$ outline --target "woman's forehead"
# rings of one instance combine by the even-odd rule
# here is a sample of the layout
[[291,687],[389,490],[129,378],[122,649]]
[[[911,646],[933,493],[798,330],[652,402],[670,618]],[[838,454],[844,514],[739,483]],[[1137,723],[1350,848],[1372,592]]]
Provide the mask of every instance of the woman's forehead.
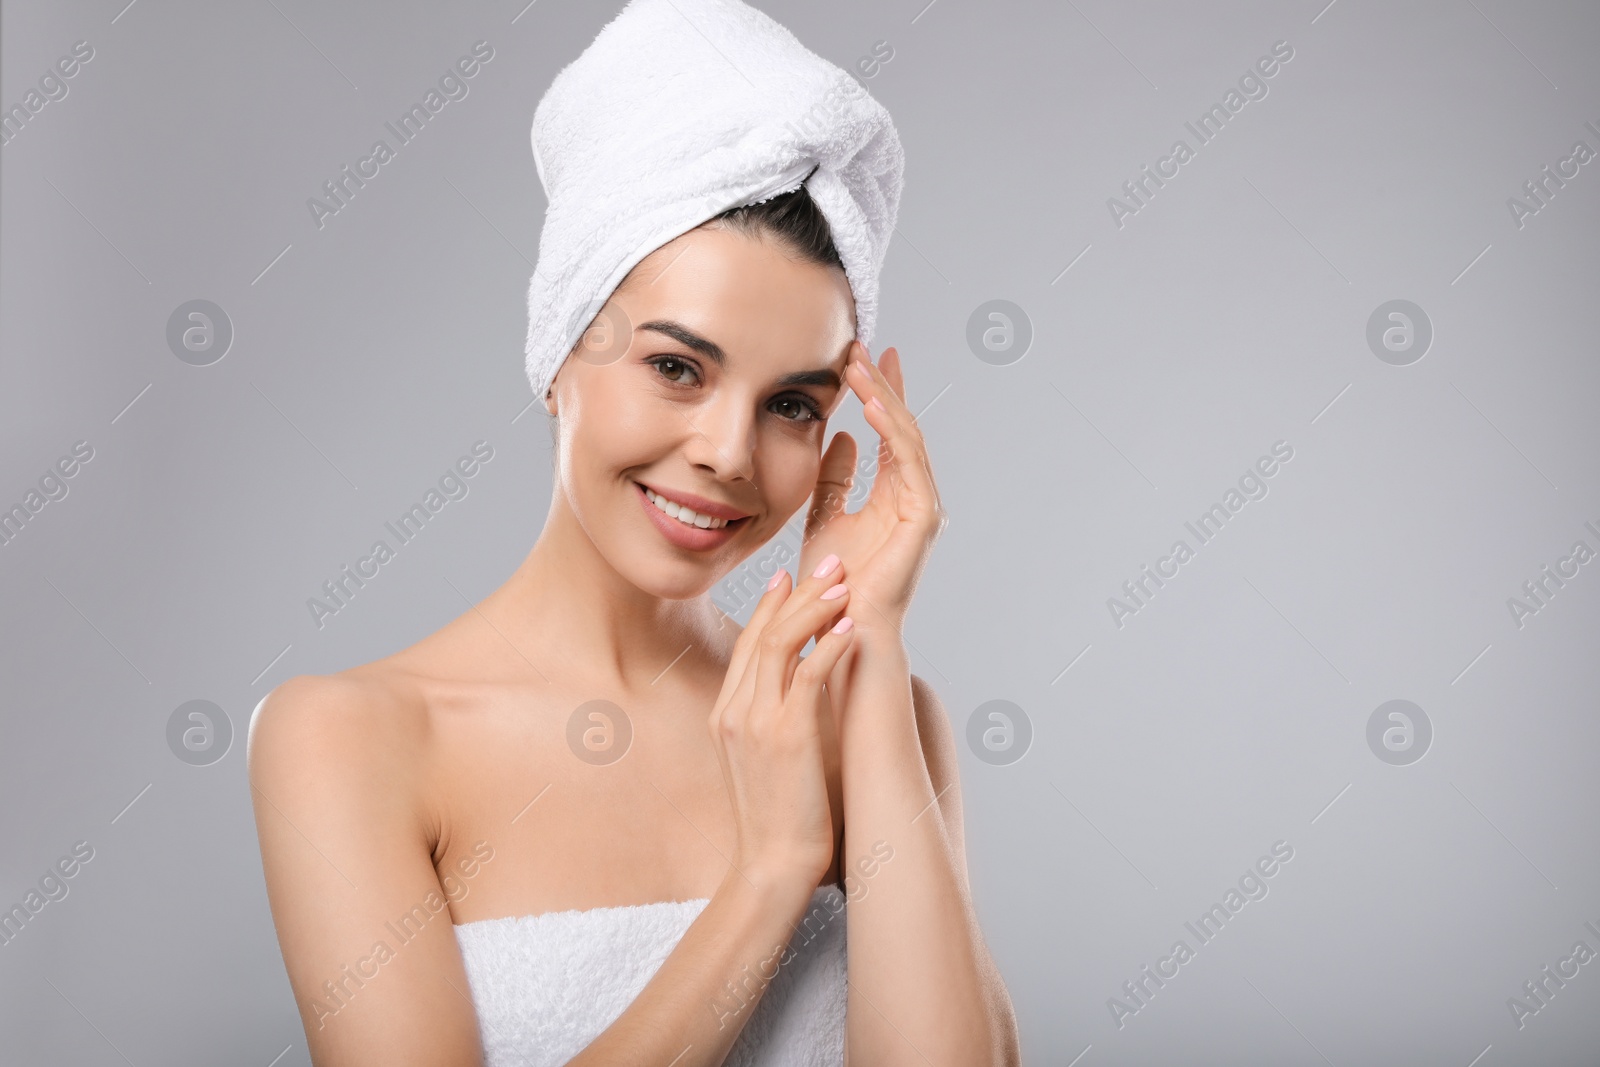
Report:
[[673,323],[718,347],[730,369],[743,357],[764,362],[803,362],[809,365],[828,365],[842,358],[854,334],[854,302],[844,271],[803,260],[771,239],[752,237],[722,228],[695,229],[658,249],[640,263],[614,295],[634,327],[636,341],[664,340],[672,330],[641,330],[643,323]]

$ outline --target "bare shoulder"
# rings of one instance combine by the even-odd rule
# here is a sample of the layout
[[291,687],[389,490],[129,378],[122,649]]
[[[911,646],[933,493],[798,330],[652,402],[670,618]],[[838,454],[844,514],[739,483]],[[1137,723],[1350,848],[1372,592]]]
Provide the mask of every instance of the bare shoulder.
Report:
[[365,668],[333,675],[297,675],[280,684],[254,709],[248,729],[247,756],[251,786],[262,790],[269,786],[323,794],[344,784],[365,789],[381,789],[390,800],[397,799],[396,791],[415,783],[429,732],[426,702],[394,675]]
[[954,736],[948,713],[935,688],[919,675],[911,674],[910,679],[916,725],[923,756],[946,829],[958,857],[965,863],[964,837],[958,756]]

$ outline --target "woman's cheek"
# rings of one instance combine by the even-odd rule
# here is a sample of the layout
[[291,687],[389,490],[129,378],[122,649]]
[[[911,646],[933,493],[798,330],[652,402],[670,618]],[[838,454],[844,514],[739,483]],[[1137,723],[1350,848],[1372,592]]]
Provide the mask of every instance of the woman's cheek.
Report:
[[[598,466],[614,469],[630,466],[649,459],[673,442],[673,424],[662,417],[671,413],[664,403],[650,392],[636,389],[610,389],[585,411],[582,447],[597,460]],[[680,435],[685,421],[678,416],[676,422]]]
[[820,459],[814,442],[797,440],[792,434],[790,441],[768,452],[774,461],[770,463],[758,483],[767,489],[768,503],[774,515],[790,516],[808,502],[815,489],[820,470]]

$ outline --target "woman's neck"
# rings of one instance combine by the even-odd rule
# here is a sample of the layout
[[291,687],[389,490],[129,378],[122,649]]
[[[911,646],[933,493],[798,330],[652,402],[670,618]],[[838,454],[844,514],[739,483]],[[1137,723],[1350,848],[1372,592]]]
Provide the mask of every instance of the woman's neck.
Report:
[[558,490],[542,533],[526,558],[506,582],[482,603],[491,623],[543,674],[557,669],[568,678],[575,674],[596,685],[614,686],[622,692],[646,691],[669,665],[689,669],[709,663],[726,663],[736,633],[707,595],[681,601],[649,594],[616,570],[595,546]]

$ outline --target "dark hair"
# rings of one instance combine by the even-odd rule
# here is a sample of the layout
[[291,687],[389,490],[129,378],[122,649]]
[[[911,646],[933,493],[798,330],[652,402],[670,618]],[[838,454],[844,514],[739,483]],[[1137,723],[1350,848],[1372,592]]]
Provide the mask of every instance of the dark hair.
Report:
[[843,268],[842,260],[832,238],[830,226],[824,214],[803,184],[796,189],[759,203],[733,208],[719,214],[708,222],[727,226],[749,236],[772,236],[807,260],[820,265]]

